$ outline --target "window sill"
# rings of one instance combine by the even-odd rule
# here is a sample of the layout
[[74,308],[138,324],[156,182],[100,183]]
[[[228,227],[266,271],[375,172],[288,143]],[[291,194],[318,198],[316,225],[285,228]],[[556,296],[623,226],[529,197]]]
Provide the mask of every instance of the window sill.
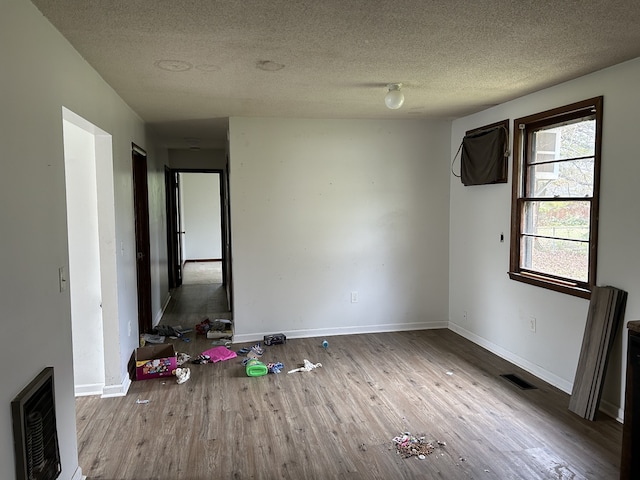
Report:
[[510,279],[517,281],[563,293],[581,298],[590,299],[591,290],[576,286],[571,285],[554,279],[550,277],[545,277],[542,275],[536,275],[519,272],[508,272]]

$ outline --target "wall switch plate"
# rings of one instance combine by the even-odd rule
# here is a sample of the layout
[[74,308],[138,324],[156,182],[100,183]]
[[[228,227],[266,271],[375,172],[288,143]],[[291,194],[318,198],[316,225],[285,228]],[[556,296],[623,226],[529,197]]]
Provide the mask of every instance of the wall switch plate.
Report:
[[530,316],[529,319],[529,330],[534,333],[536,332],[536,318],[532,316]]
[[357,291],[352,291],[351,294],[351,303],[358,303],[358,299],[359,299]]

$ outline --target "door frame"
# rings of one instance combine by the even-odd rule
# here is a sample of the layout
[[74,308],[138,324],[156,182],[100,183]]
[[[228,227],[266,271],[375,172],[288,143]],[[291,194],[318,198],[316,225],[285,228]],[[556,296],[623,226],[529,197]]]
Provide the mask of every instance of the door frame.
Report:
[[[229,306],[232,310],[231,297],[232,288],[230,230],[230,213],[228,172],[223,169],[207,169],[175,168],[165,167],[165,184],[168,185],[169,181],[173,179],[173,185],[169,185],[170,189],[176,187],[176,195],[178,199],[180,186],[177,180],[177,173],[215,173],[219,174],[220,189],[221,229],[222,251],[222,280],[227,292]],[[172,276],[176,273],[171,270],[176,270],[178,265],[171,266],[172,254],[180,245],[181,226],[178,221],[170,222],[170,218],[179,218],[179,206],[176,201],[170,201],[169,189],[166,193],[167,201],[167,232],[168,266],[170,285]],[[181,256],[174,255],[173,260],[182,262]]]

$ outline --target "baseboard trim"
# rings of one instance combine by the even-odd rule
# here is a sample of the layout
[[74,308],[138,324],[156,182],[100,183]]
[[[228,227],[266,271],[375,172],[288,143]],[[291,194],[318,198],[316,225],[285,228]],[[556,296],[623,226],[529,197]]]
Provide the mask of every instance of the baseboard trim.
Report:
[[152,324],[153,327],[156,327],[160,322],[171,299],[171,293],[169,292],[165,301],[158,313],[156,315]]
[[617,406],[605,400],[600,400],[599,410],[611,417],[616,419],[620,423],[624,423],[624,409]]
[[523,358],[518,356],[507,350],[449,321],[448,327],[449,329],[500,357],[510,362],[552,385],[566,393],[571,394],[573,384]]
[[78,385],[74,387],[75,393],[75,397],[89,396],[98,395],[102,395],[105,385],[104,383],[98,383],[96,384],[90,384]]
[[390,332],[423,330],[448,328],[448,322],[445,321],[441,322],[427,322],[415,323],[393,324],[373,325],[342,327],[337,327],[314,329],[308,329],[290,330],[275,332],[271,331],[267,332],[259,332],[242,334],[234,333],[233,342],[238,343],[250,342],[262,340],[265,335],[276,333],[284,333],[289,338],[305,338],[346,335]]
[[131,380],[128,374],[122,379],[121,384],[105,386],[102,393],[101,398],[107,398],[127,396],[126,395],[131,384]]
[[72,480],[86,480],[87,477],[83,475],[82,470],[80,466],[78,466],[75,471],[71,479]]

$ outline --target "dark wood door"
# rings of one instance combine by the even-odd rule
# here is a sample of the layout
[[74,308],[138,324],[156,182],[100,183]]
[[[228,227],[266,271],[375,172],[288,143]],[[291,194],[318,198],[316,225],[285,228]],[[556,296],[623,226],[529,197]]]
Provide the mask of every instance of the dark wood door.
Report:
[[147,174],[147,163],[146,152],[133,144],[132,152],[134,208],[137,279],[138,313],[138,326],[140,334],[151,332],[152,324],[151,289],[150,256],[148,183]]
[[165,167],[166,210],[167,224],[168,273],[169,277],[169,289],[178,288],[182,283],[182,250],[181,243],[182,237],[181,228],[181,221],[179,213],[180,209],[180,190],[179,173],[170,169]]

